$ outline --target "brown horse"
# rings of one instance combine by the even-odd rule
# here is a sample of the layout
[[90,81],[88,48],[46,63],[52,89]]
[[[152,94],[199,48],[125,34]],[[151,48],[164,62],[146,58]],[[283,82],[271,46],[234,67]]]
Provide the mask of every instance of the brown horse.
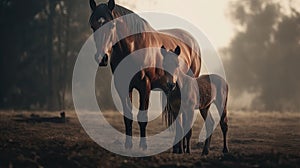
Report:
[[[127,68],[138,66],[142,67],[146,64],[149,68],[141,69],[131,80],[129,87],[125,92],[122,89],[124,83],[119,81],[114,81],[116,89],[122,102],[126,135],[125,148],[132,148],[132,101],[132,92],[135,87],[139,93],[140,97],[139,112],[137,117],[140,128],[140,148],[147,149],[146,138],[146,129],[148,118],[147,113],[149,102],[150,91],[156,88],[163,89],[161,84],[165,83],[165,75],[164,71],[157,67],[162,67],[162,57],[160,52],[160,48],[162,44],[169,48],[173,48],[177,46],[178,43],[182,49],[182,53],[180,57],[183,61],[180,67],[183,72],[192,72],[191,77],[198,77],[200,72],[201,67],[200,48],[194,38],[185,31],[177,29],[158,31],[154,30],[146,21],[131,11],[121,6],[115,4],[114,0],[109,0],[108,4],[102,4],[96,5],[95,0],[90,0],[90,6],[92,10],[92,13],[90,17],[90,23],[91,27],[94,31],[94,35],[97,51],[95,58],[99,65],[100,66],[107,66],[110,57],[110,63],[112,71],[114,74],[118,66],[128,55],[133,54],[142,49],[147,49],[134,58],[127,67]],[[99,28],[107,27],[108,23],[114,23],[108,27],[106,31],[99,34]],[[137,30],[141,33],[130,34],[131,30]],[[126,76],[126,72],[124,72],[124,76]]]
[[[186,135],[183,141],[183,148],[186,144],[186,149],[184,152],[190,153],[190,140],[192,133],[192,125],[194,114],[194,109],[199,109],[202,116],[206,124],[209,119],[212,123],[213,121],[211,114],[208,111],[213,102],[216,106],[218,111],[221,117],[220,124],[223,134],[223,144],[224,142],[223,154],[228,152],[226,137],[228,128],[227,121],[227,105],[228,89],[228,85],[225,80],[221,77],[217,75],[213,74],[209,75],[202,75],[198,78],[192,78],[184,73],[179,69],[179,56],[181,52],[179,46],[173,51],[166,51],[163,45],[161,51],[163,58],[163,65],[166,70],[167,68],[171,75],[165,75],[169,78],[166,83],[165,87],[169,87],[169,91],[167,92],[168,102],[168,107],[165,113],[169,121],[173,121],[174,121],[176,117],[182,115],[182,125],[178,128],[183,130],[184,135]],[[208,155],[209,149],[211,138],[211,134],[205,141],[204,149],[203,150],[202,155]],[[206,125],[207,132],[212,133],[213,126]],[[179,152],[182,152],[182,142],[178,142],[177,147],[179,148]],[[180,106],[182,107],[182,113],[179,112]],[[179,134],[181,131],[176,130]],[[171,122],[169,122],[170,126]]]

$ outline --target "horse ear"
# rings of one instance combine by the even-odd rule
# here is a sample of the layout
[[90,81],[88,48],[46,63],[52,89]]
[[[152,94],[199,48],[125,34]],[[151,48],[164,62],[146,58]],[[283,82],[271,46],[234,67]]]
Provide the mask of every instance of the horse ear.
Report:
[[94,0],[90,0],[90,7],[92,10],[93,12],[96,8],[96,2]]
[[166,50],[165,46],[163,45],[161,48],[161,52],[162,56],[165,56]]
[[115,5],[115,0],[109,0],[108,5],[108,6],[111,11],[114,9]]
[[181,50],[179,46],[177,46],[174,52],[177,56],[179,56],[181,52]]

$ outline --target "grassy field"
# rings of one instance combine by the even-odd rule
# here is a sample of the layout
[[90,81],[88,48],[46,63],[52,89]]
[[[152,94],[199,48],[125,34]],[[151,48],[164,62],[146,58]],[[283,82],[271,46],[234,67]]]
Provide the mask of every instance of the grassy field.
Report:
[[[193,128],[192,147],[192,154],[172,154],[170,150],[155,156],[140,158],[133,158],[120,156],[105,150],[92,141],[82,128],[74,111],[70,111],[66,112],[67,122],[60,122],[59,113],[41,112],[26,112],[0,111],[0,128],[1,132],[0,141],[0,167],[222,167],[234,167],[238,166],[247,167],[299,167],[300,163],[300,113],[235,112],[229,112],[229,122],[228,143],[230,152],[224,156],[221,152],[222,150],[222,138],[219,126],[213,134],[210,154],[207,156],[201,156],[202,144],[198,143],[198,138],[200,130],[200,126],[203,122],[199,115]],[[114,127],[123,132],[124,125],[121,114],[117,112],[105,112],[106,118]],[[147,130],[149,136],[157,133],[165,128],[160,118],[150,122]],[[138,137],[139,133],[137,123],[134,123],[134,135]]]

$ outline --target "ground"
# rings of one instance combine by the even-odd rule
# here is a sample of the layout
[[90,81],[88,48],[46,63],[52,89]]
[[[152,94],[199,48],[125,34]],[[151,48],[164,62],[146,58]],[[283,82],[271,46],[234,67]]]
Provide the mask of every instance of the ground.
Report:
[[[141,158],[133,158],[120,156],[112,153],[102,148],[92,141],[82,128],[74,111],[66,111],[66,123],[61,120],[58,112],[30,112],[0,111],[0,128],[1,132],[0,141],[0,167],[110,167],[234,167],[238,166],[247,167],[298,167],[300,164],[300,114],[287,112],[283,113],[275,112],[247,112],[231,111],[229,114],[229,122],[228,143],[230,152],[224,156],[222,153],[222,138],[219,126],[215,131],[212,138],[211,150],[208,156],[201,156],[202,144],[198,143],[198,137],[202,120],[199,116],[195,124],[192,140],[192,154],[172,154],[170,150],[154,156]],[[121,115],[117,112],[106,112],[105,115],[109,122],[122,132],[124,127]],[[155,133],[164,128],[161,119],[157,119],[149,124],[147,131],[150,135]],[[134,134],[138,136],[138,125],[134,122]]]

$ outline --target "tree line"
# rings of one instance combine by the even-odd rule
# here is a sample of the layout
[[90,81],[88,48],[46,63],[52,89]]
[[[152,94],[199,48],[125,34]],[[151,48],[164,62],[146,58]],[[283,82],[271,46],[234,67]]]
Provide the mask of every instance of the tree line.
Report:
[[[0,55],[1,80],[0,85],[0,108],[5,109],[35,109],[56,110],[68,108],[72,108],[71,89],[72,70],[78,53],[82,45],[92,32],[88,23],[90,12],[88,1],[76,0],[28,0],[24,1],[14,0],[2,0],[0,3],[0,15],[1,33],[0,44],[1,44]],[[104,69],[104,74],[108,74],[108,69]],[[100,86],[98,90],[104,90]],[[109,74],[104,77],[110,78]],[[103,76],[97,78],[103,79]]]

